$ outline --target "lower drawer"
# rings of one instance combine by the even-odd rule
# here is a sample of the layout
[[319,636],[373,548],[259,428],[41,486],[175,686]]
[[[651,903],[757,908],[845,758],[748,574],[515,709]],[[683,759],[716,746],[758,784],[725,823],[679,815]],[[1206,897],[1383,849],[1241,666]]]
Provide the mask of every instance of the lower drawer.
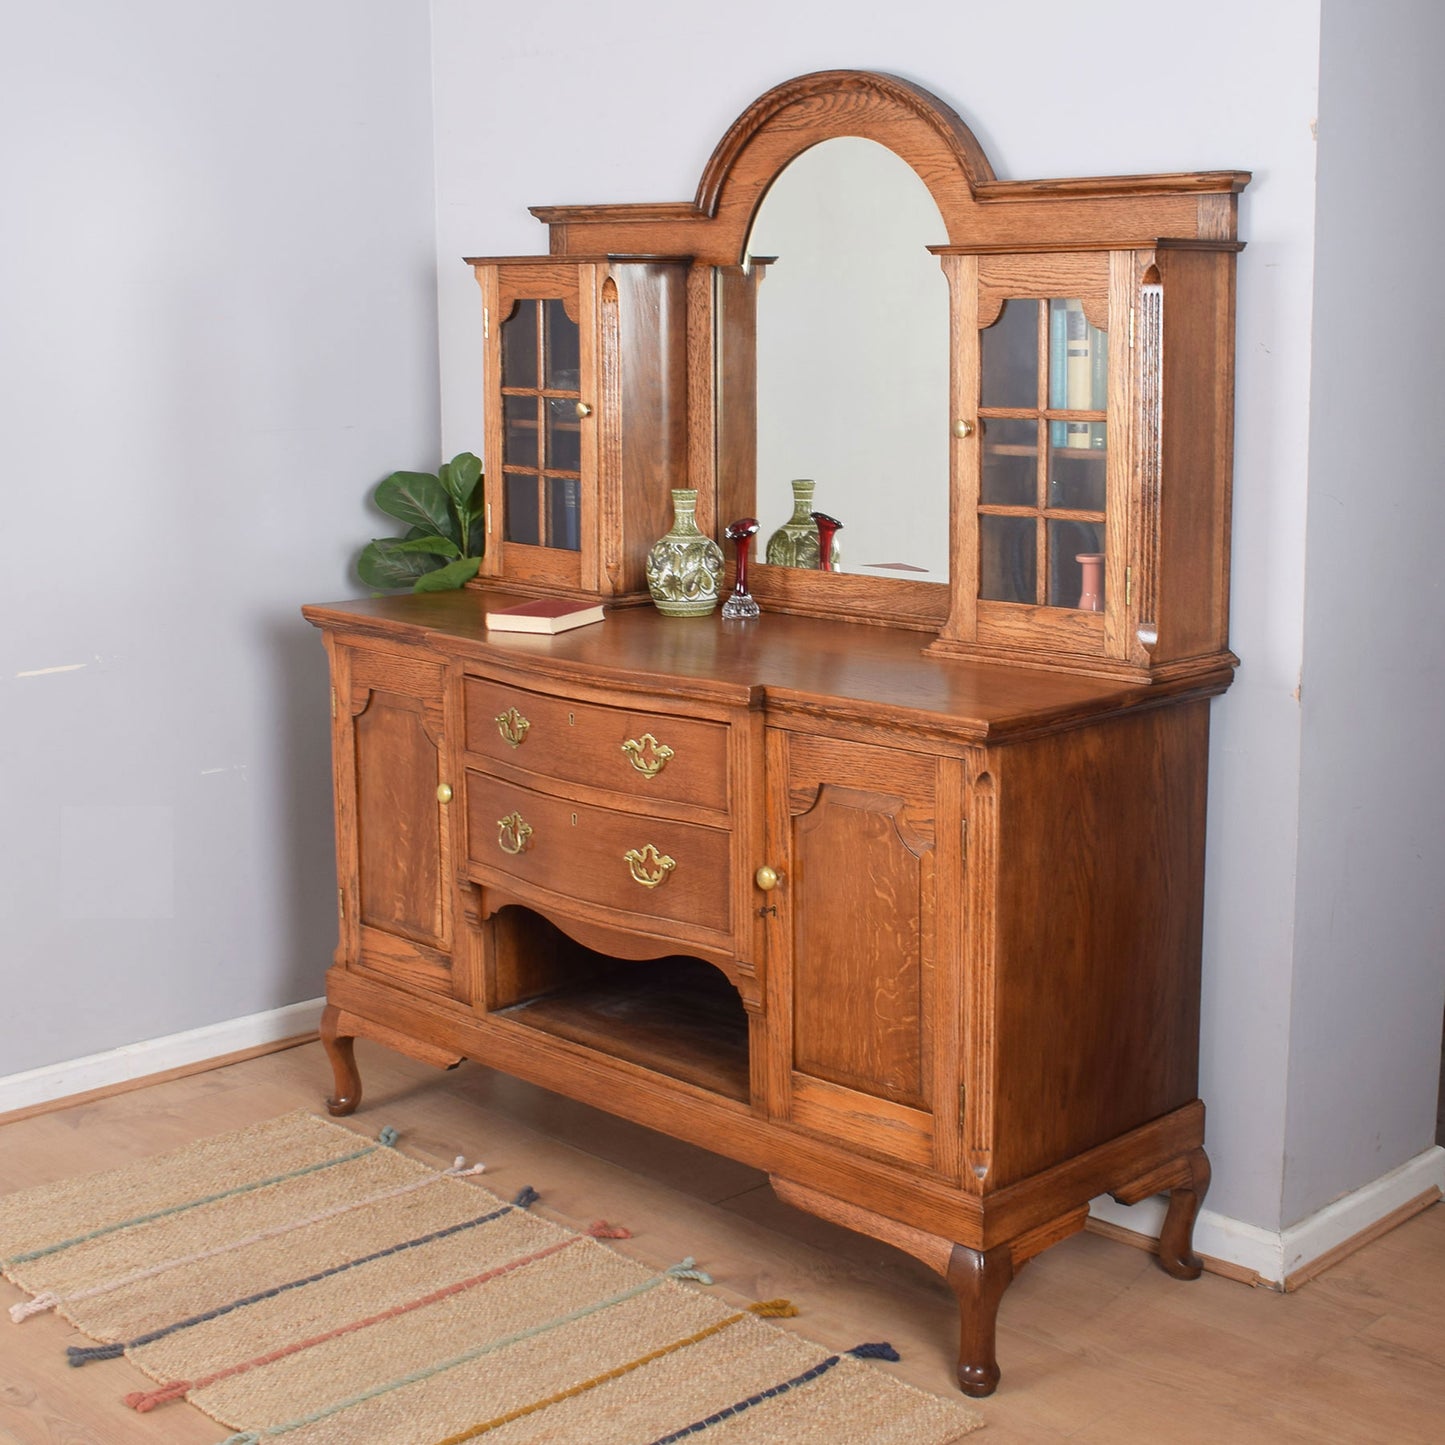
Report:
[[468,860],[489,871],[562,897],[629,914],[693,925],[722,933],[729,931],[730,833],[725,830],[583,805],[468,770],[466,782]]

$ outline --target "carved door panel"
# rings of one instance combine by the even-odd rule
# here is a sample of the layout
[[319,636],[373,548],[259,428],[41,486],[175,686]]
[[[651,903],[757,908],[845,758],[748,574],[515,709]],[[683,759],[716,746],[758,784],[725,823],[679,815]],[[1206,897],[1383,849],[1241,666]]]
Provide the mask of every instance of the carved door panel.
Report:
[[845,1139],[859,1148],[950,1174],[957,1173],[957,1091],[946,1082],[957,1049],[947,999],[955,983],[943,960],[956,926],[951,905],[941,910],[936,882],[942,865],[937,828],[938,761],[925,755],[819,737],[773,732],[769,739],[774,847],[783,864],[775,936],[787,958],[771,984],[774,1049],[773,1111],[805,1129]]
[[345,965],[430,991],[452,992],[454,919],[452,851],[444,714],[446,666],[442,661],[338,645],[334,650],[333,676],[336,699],[336,791],[341,860],[342,955]]

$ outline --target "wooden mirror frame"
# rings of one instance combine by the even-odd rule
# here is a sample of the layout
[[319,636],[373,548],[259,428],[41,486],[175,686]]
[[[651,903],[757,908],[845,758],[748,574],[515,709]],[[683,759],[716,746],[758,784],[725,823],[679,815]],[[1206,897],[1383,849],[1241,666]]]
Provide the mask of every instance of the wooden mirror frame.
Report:
[[[947,245],[937,248],[950,288],[950,409],[939,425],[977,410],[976,347],[963,344],[977,327],[977,296],[958,257],[990,253],[1141,249],[1164,243],[1232,248],[1236,243],[1237,196],[1250,177],[1237,171],[1031,181],[999,181],[971,130],[950,106],[911,82],[879,73],[839,70],[813,73],[782,83],[751,104],[725,134],[708,161],[692,202],[533,207],[530,212],[549,227],[549,250],[553,257],[687,257],[688,483],[698,491],[698,525],[716,536],[731,518],[755,512],[755,458],[745,454],[757,431],[747,398],[755,398],[754,285],[742,270],[749,231],[766,192],[792,159],[825,140],[846,136],[876,141],[908,163],[931,192],[947,229]],[[914,627],[957,637],[959,617],[970,615],[974,600],[960,592],[974,581],[975,568],[960,566],[961,551],[974,523],[961,485],[977,441],[957,437],[950,445],[950,525],[953,559],[949,584],[758,566],[751,590],[768,609]],[[728,427],[719,424],[724,391],[731,411]]]

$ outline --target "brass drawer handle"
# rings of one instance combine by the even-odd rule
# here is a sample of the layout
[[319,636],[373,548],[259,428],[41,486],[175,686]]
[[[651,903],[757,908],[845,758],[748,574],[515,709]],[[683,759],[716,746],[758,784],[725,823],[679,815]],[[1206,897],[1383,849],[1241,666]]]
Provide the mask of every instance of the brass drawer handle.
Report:
[[519,812],[514,812],[498,821],[498,844],[503,851],[512,855],[518,855],[527,848],[534,830],[522,818]]
[[675,754],[671,748],[660,742],[648,731],[639,739],[629,739],[621,744],[621,749],[634,769],[648,778],[655,777]]
[[663,884],[676,866],[676,860],[660,852],[655,846],[649,843],[641,850],[631,849],[623,856],[634,881],[645,888],[655,888]]
[[518,711],[515,706],[511,706],[504,712],[494,718],[501,737],[513,748],[520,747],[531,725],[528,719]]

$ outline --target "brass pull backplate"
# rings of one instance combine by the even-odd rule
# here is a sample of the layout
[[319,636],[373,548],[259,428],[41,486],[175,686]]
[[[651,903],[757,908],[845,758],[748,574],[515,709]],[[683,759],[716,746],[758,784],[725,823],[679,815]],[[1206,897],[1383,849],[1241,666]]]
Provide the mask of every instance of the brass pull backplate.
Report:
[[648,778],[655,777],[675,754],[671,748],[660,742],[648,731],[638,739],[629,739],[621,744],[621,749],[634,769]]
[[633,880],[643,887],[655,888],[663,884],[677,865],[674,859],[662,853],[649,842],[642,850],[630,849],[623,856]]
[[513,812],[498,821],[498,844],[503,851],[516,856],[526,849],[533,834],[533,829],[522,818],[519,812]]
[[494,718],[501,737],[513,748],[520,747],[524,740],[531,725],[528,719],[518,711],[515,706],[511,706],[504,712]]

